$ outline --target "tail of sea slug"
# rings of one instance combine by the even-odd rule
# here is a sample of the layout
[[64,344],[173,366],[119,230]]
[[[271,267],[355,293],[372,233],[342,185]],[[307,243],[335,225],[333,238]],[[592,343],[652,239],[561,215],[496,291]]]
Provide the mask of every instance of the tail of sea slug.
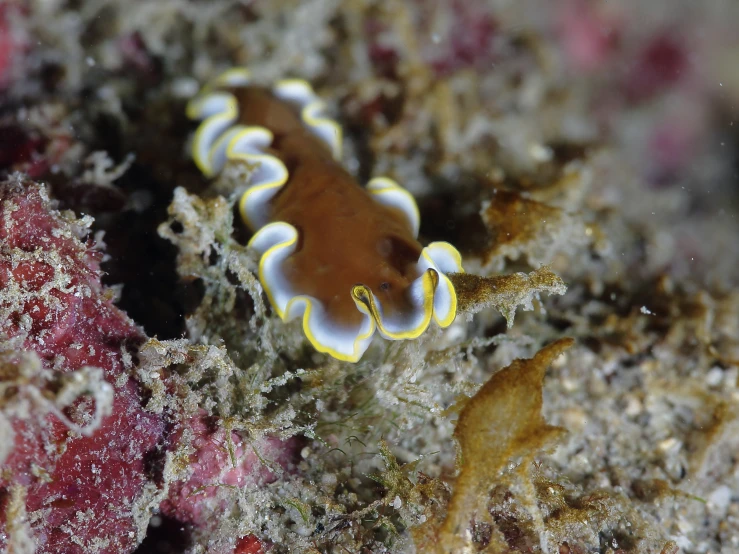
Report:
[[[192,156],[197,166],[206,177],[213,177],[222,171],[228,161],[239,160],[254,168],[249,187],[240,200],[241,217],[254,232],[268,223],[267,204],[285,183],[288,177],[287,170],[279,159],[266,153],[273,140],[272,132],[265,127],[240,125],[237,99],[228,89],[244,87],[254,84],[249,70],[242,68],[234,68],[223,73],[204,86],[202,91],[187,104],[187,115],[192,119],[201,120],[192,143]],[[341,157],[342,134],[340,125],[325,115],[326,108],[324,102],[318,98],[310,85],[302,80],[290,79],[277,82],[271,90],[275,96],[298,106],[301,118],[306,127],[327,144],[336,159]]]

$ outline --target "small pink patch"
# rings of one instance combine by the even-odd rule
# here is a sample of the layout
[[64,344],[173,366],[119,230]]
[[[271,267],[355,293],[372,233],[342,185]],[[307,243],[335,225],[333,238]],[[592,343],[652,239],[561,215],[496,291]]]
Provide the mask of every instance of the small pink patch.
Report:
[[[188,479],[170,484],[170,497],[161,504],[161,512],[180,521],[206,527],[211,520],[210,514],[224,507],[220,501],[212,501],[220,488],[254,486],[275,481],[277,475],[261,461],[265,460],[274,467],[289,471],[298,449],[298,438],[284,441],[274,438],[261,440],[252,445],[242,440],[238,433],[232,432],[229,445],[225,431],[217,426],[217,421],[202,414],[187,421],[185,425],[194,435],[192,442],[195,451],[190,457],[190,468],[192,472]],[[186,429],[181,427],[175,434],[172,442],[177,445]],[[259,455],[255,452],[255,448],[259,450]],[[230,452],[232,448],[233,460]]]
[[7,6],[0,6],[0,87],[8,86],[9,74],[15,51],[15,42],[10,32],[9,25],[7,21]]
[[697,112],[688,117],[681,118],[676,115],[668,118],[657,125],[653,130],[648,142],[648,179],[651,184],[658,187],[668,185],[688,166],[695,157],[699,149],[700,137],[704,130],[701,124],[703,120]]
[[441,76],[450,74],[458,70],[466,68],[481,68],[494,62],[495,58],[493,42],[498,30],[498,23],[488,10],[465,0],[453,0],[448,14],[451,20],[451,27],[445,37],[438,37],[438,41],[441,46],[430,62],[436,73]]
[[593,71],[602,67],[610,57],[614,50],[618,41],[619,25],[615,19],[597,11],[596,6],[583,0],[573,0],[564,4],[559,27],[561,39],[567,59],[574,68],[581,71]]
[[626,95],[634,102],[644,101],[685,79],[691,71],[691,64],[688,53],[689,46],[675,33],[663,32],[647,43],[638,56],[627,76],[626,87]]
[[10,84],[11,78],[11,71],[14,65],[18,64],[18,58],[24,55],[28,48],[28,45],[14,29],[11,17],[16,18],[22,17],[26,10],[25,4],[14,0],[4,0],[0,5],[0,88],[5,88]]
[[160,61],[151,54],[142,36],[139,32],[133,32],[123,36],[117,41],[122,55],[124,69],[133,70],[137,75],[137,79],[142,79],[147,83],[157,82],[162,78],[163,74]]
[[261,541],[252,535],[248,535],[239,539],[239,540],[233,554],[262,554],[263,552]]
[[382,38],[383,33],[388,32],[387,27],[380,21],[376,19],[370,18],[364,22],[364,30],[368,45],[368,55],[374,66],[375,74],[389,78],[394,78],[396,75],[397,64],[400,58],[399,54],[394,47],[383,43]]

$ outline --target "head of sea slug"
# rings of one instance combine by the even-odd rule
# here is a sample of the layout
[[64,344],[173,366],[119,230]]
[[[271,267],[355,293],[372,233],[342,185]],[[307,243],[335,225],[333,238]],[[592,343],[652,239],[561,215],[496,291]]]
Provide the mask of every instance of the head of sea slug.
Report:
[[[269,223],[257,232],[249,244],[261,254],[259,275],[268,297],[282,319],[287,321],[300,316],[307,337],[316,349],[346,361],[358,361],[366,350],[376,328],[386,338],[396,340],[416,338],[426,330],[433,318],[441,328],[450,325],[456,314],[456,293],[445,273],[462,271],[459,253],[448,243],[433,243],[424,248],[412,238],[381,233],[389,242],[364,243],[363,256],[336,255],[330,248],[317,253],[305,245],[316,237],[299,241],[299,231],[287,222]],[[355,238],[367,238],[361,232]]]
[[365,270],[361,281],[352,287],[351,295],[358,308],[368,311],[374,319],[378,329],[385,338],[398,340],[416,338],[426,330],[433,316],[435,290],[439,282],[438,270],[431,267],[422,267],[418,261],[423,258],[423,252],[417,242],[400,236],[386,235],[378,240],[376,248],[365,262]]

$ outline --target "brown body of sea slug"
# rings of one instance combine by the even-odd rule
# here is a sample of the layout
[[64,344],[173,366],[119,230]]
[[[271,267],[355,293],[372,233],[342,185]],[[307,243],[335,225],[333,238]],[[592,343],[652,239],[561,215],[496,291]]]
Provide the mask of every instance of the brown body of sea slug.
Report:
[[302,317],[305,334],[316,349],[345,361],[357,361],[366,350],[376,329],[387,339],[415,339],[427,329],[433,318],[440,327],[449,326],[456,316],[457,301],[453,285],[445,274],[462,272],[460,255],[449,243],[437,242],[424,247],[418,242],[419,214],[413,197],[388,177],[375,178],[362,188],[337,160],[341,154],[341,131],[337,123],[323,116],[324,106],[306,82],[297,80],[280,81],[271,89],[255,86],[247,70],[231,69],[210,83],[188,106],[189,117],[202,120],[193,140],[193,158],[206,176],[216,175],[229,163],[243,163],[251,172],[239,206],[245,222],[255,233],[249,244],[261,253],[259,277],[273,307],[283,320]]

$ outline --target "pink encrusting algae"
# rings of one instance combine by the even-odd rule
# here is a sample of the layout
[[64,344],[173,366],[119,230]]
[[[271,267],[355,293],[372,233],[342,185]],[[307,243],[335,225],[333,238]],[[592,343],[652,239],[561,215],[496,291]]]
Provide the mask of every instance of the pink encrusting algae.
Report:
[[[145,410],[143,388],[126,374],[133,368],[135,351],[147,337],[112,301],[113,295],[100,283],[102,252],[93,240],[83,241],[91,220],[74,220],[54,209],[45,187],[14,177],[0,185],[0,316],[0,365],[5,381],[19,384],[8,393],[30,402],[32,410],[14,410],[10,402],[0,405],[8,420],[14,442],[3,463],[0,547],[7,549],[34,540],[39,553],[130,553],[141,542],[149,517],[165,493],[159,469],[165,452],[178,452],[184,443],[193,449],[183,480],[170,483],[167,497],[161,505],[162,514],[204,530],[213,525],[212,511],[227,508],[216,494],[221,487],[256,487],[276,480],[276,472],[291,471],[300,440],[264,438],[250,445],[232,431],[229,442],[217,419],[180,413],[155,414]],[[235,542],[236,551],[258,552],[261,547],[257,538],[248,535]],[[21,351],[29,353],[37,368],[30,368]]]
[[190,478],[170,484],[169,497],[161,505],[162,513],[181,521],[206,529],[213,524],[213,514],[227,508],[226,500],[214,499],[219,489],[224,488],[235,490],[248,486],[256,487],[261,484],[274,482],[277,478],[275,471],[289,470],[293,463],[292,459],[298,451],[298,439],[283,441],[273,438],[261,440],[252,446],[233,431],[228,441],[225,429],[218,427],[218,420],[203,415],[190,418],[175,435],[173,443],[181,442],[183,432],[188,431],[192,436],[190,444],[194,450],[189,459]]
[[601,69],[615,51],[620,29],[620,23],[614,15],[604,13],[602,6],[600,10],[593,4],[579,0],[571,0],[564,3],[558,14],[559,18],[558,31],[565,57],[574,70],[578,71],[589,72]]
[[[84,226],[55,211],[42,186],[13,178],[0,185],[0,313],[0,349],[32,351],[41,362],[33,381],[19,385],[16,394],[26,395],[32,408],[25,414],[19,411],[8,417],[16,440],[2,466],[0,485],[6,498],[17,486],[24,487],[26,522],[7,509],[2,515],[5,533],[0,534],[0,546],[11,549],[20,526],[35,540],[38,553],[127,552],[133,550],[143,537],[136,505],[149,480],[144,462],[155,449],[164,427],[163,419],[142,409],[139,386],[125,376],[131,355],[144,337],[140,329],[112,303],[111,296],[101,284],[99,265],[102,255],[92,241],[83,242]],[[80,385],[63,403],[61,392],[94,373],[102,371],[103,377]],[[10,373],[15,362],[11,359],[4,371]],[[55,399],[52,391],[61,393]]]

